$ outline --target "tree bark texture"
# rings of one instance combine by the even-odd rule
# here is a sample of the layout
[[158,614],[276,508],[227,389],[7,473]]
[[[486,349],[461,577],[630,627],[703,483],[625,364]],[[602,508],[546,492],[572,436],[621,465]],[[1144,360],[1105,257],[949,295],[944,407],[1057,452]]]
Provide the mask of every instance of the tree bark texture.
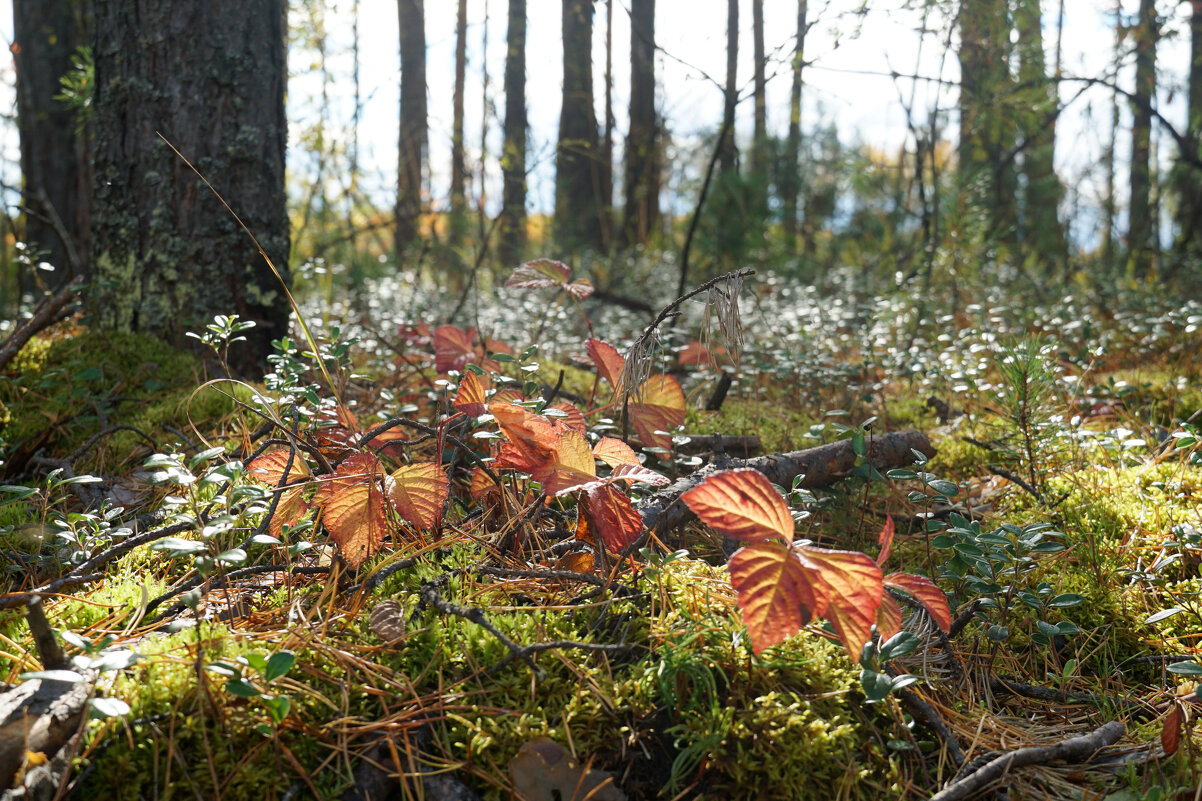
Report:
[[727,37],[727,58],[724,96],[723,129],[728,133],[721,143],[719,153],[719,171],[724,175],[732,173],[736,170],[737,152],[735,141],[735,113],[738,93],[737,80],[738,41],[739,25],[739,0],[728,0]]
[[655,108],[655,0],[631,0],[631,88],[629,114],[629,128],[626,145],[625,205],[624,221],[625,239],[628,245],[645,244],[658,223],[659,213],[659,176],[660,170],[658,132]]
[[94,113],[93,258],[98,285],[91,304],[102,327],[151,333],[182,344],[184,331],[200,329],[217,314],[236,314],[257,324],[231,353],[236,368],[252,375],[266,366],[271,341],[286,335],[289,309],[282,287],[249,237],[191,169],[159,136],[171,142],[211,183],[252,232],[286,281],[290,231],[285,206],[285,3],[281,0],[208,0],[168,4],[150,0],[95,0],[93,44],[96,78]]
[[1138,21],[1135,30],[1135,79],[1133,103],[1132,144],[1129,180],[1130,189],[1128,243],[1129,272],[1136,281],[1145,279],[1151,269],[1156,247],[1157,216],[1151,204],[1151,145],[1152,107],[1156,86],[1155,62],[1159,30],[1154,0],[1140,0]]
[[503,194],[498,255],[503,265],[514,266],[524,251],[526,239],[526,170],[525,166],[527,126],[526,104],[525,100],[526,0],[509,0],[508,13],[507,51],[504,76],[505,106],[504,139],[502,156]]
[[56,97],[62,90],[60,80],[72,69],[75,52],[88,43],[86,3],[81,0],[13,0],[14,39],[12,49],[17,76],[17,101],[25,218],[25,241],[46,254],[44,259],[68,277],[87,273],[90,228],[89,205],[91,182],[86,134],[80,131],[75,112]]
[[807,0],[799,0],[797,30],[792,66],[792,78],[790,98],[790,120],[787,137],[784,162],[778,184],[783,202],[783,228],[789,247],[795,249],[799,230],[798,210],[801,187],[799,162],[801,142],[802,85],[802,73],[804,65],[804,46],[807,29]]
[[753,38],[753,91],[754,113],[753,141],[751,156],[751,167],[754,177],[752,205],[758,216],[766,216],[768,205],[768,153],[766,87],[765,64],[766,59],[764,39],[763,0],[752,0]]
[[557,152],[555,225],[558,243],[564,248],[587,247],[601,249],[601,179],[602,175],[592,79],[593,0],[562,0],[563,77],[562,100]]
[[466,75],[467,0],[458,0],[456,31],[455,66],[455,81],[453,93],[453,104],[450,218],[450,241],[452,245],[461,244],[466,232],[466,198],[465,193],[466,173],[464,139],[464,102]]
[[[1188,74],[1188,96],[1186,141],[1194,157],[1202,156],[1202,0],[1191,0],[1190,33],[1190,62]],[[1180,198],[1178,209],[1178,245],[1187,253],[1195,255],[1202,250],[1202,171],[1187,164],[1178,166],[1178,183]]]
[[417,239],[422,208],[422,192],[427,154],[426,47],[424,24],[424,0],[398,0],[401,72],[399,137],[398,146],[398,171],[395,245],[399,264],[403,254]]

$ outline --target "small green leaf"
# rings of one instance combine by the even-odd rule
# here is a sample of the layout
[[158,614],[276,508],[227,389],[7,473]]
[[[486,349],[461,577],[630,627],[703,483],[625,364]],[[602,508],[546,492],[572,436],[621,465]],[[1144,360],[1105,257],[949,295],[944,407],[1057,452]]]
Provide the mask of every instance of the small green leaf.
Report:
[[1194,676],[1202,675],[1202,664],[1195,662],[1178,662],[1168,666],[1168,671],[1176,674]]
[[1186,610],[1181,607],[1174,607],[1159,611],[1147,617],[1143,623],[1150,624],[1159,622],[1182,612]]
[[94,714],[98,717],[103,719],[126,716],[131,710],[128,704],[121,699],[109,697],[95,697],[88,700]]
[[272,682],[284,675],[291,669],[295,662],[295,655],[289,651],[282,651],[272,655],[267,661],[266,665],[263,672],[265,681]]
[[260,693],[256,688],[244,679],[238,679],[228,680],[225,686],[226,691],[232,695],[245,698],[254,698],[259,697]]

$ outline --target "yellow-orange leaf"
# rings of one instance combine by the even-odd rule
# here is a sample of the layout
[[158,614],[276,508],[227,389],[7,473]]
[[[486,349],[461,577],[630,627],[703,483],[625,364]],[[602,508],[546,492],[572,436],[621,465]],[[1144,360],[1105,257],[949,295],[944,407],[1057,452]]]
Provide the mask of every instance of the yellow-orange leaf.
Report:
[[532,472],[533,478],[543,484],[543,491],[550,496],[562,495],[596,479],[594,459],[584,434],[572,429],[565,429],[560,432],[549,458],[536,467]]
[[678,365],[683,366],[701,366],[709,363],[710,359],[710,354],[708,348],[698,340],[685,344],[678,353]]
[[403,466],[393,472],[386,484],[389,498],[399,515],[420,531],[432,530],[440,517],[449,492],[449,482],[445,472],[438,463],[422,462]]
[[357,453],[347,458],[337,469],[333,478],[323,484],[318,493],[318,500],[324,507],[323,521],[337,547],[352,568],[357,568],[364,560],[378,551],[388,530],[385,497],[379,481],[383,474],[378,459],[371,454]]
[[595,561],[595,557],[590,553],[577,551],[579,552],[568,553],[561,557],[552,565],[552,569],[557,570],[571,571],[577,573],[589,573],[593,572]]
[[516,268],[506,282],[506,287],[528,289],[539,289],[560,286],[566,283],[571,271],[569,267],[561,262],[550,259],[543,258],[525,262]]
[[596,366],[599,375],[608,382],[616,392],[620,386],[620,380],[624,367],[624,357],[611,345],[600,340],[591,338],[586,341],[586,351]]
[[595,458],[603,462],[612,468],[616,467],[621,464],[636,465],[640,464],[638,457],[630,446],[621,440],[611,437],[602,437],[593,448],[593,454]]
[[682,494],[681,499],[706,524],[725,535],[746,541],[756,542],[777,536],[791,543],[795,524],[784,500],[763,474],[751,469],[743,468],[715,473],[696,487]]
[[628,497],[611,484],[601,484],[590,489],[587,495],[589,515],[592,523],[605,545],[610,551],[619,552],[634,543],[642,531],[642,519],[640,514],[634,510]]
[[[276,449],[260,456],[249,463],[248,468],[250,477],[265,484],[275,487],[280,485],[285,472],[291,451],[287,449]],[[287,484],[311,476],[308,466],[298,452],[292,459],[292,465],[288,472],[288,478],[282,483]]]
[[647,379],[636,394],[637,400],[632,400],[628,406],[631,423],[644,445],[670,450],[672,445],[670,432],[684,423],[686,403],[681,386],[674,377],[663,375],[656,375]]
[[884,593],[883,579],[879,566],[865,553],[802,546],[797,551],[802,563],[816,571],[818,580],[824,585],[825,602],[812,610],[815,615],[821,615],[830,621],[853,661],[859,661],[861,648],[871,635],[871,628],[877,617],[877,611]]
[[638,464],[619,464],[606,479],[610,481],[625,481],[629,483],[637,482],[650,484],[654,486],[665,486],[670,483],[668,478],[657,472]]
[[891,516],[887,516],[885,523],[878,537],[878,542],[880,549],[876,561],[878,565],[883,565],[890,555],[892,542],[895,534],[895,528],[893,520]]
[[806,611],[813,605],[814,590],[806,569],[796,557],[791,548],[777,542],[760,542],[741,548],[731,556],[728,567],[743,621],[748,630],[753,650],[757,654],[798,632],[810,618]]
[[882,640],[886,640],[900,632],[902,621],[902,612],[897,602],[892,596],[885,594],[877,611],[876,625]]
[[576,430],[582,434],[587,434],[587,423],[583,414],[576,406],[567,402],[560,402],[547,408],[553,409],[560,413],[555,415],[547,414],[548,418],[570,429]]
[[478,500],[482,499],[489,493],[497,490],[497,485],[485,471],[478,467],[472,470],[469,493],[472,498]]
[[497,467],[509,467],[531,473],[552,457],[555,444],[562,429],[555,426],[546,418],[514,405],[494,402],[487,406],[507,439],[497,463]]
[[308,506],[304,501],[302,495],[303,487],[293,487],[282,492],[274,513],[269,523],[269,533],[278,538],[283,539],[283,525],[295,526],[308,510]]
[[951,625],[951,613],[945,594],[929,579],[919,575],[897,572],[884,578],[884,584],[906,592],[920,603],[943,632],[949,633]]
[[488,378],[482,377],[476,373],[469,371],[464,376],[460,383],[453,407],[472,417],[478,417],[484,414],[486,410],[486,391],[491,383]]

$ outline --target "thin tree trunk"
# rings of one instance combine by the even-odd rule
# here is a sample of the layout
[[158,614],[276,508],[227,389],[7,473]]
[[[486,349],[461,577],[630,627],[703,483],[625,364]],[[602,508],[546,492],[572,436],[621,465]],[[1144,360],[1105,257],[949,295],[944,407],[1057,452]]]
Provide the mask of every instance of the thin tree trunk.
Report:
[[601,166],[592,77],[593,0],[562,0],[563,78],[562,100],[557,151],[555,228],[557,241],[565,250],[581,246],[601,250]]
[[272,341],[287,335],[289,308],[279,282],[253,243],[201,181],[158,135],[165,137],[206,176],[245,223],[286,281],[289,227],[285,204],[284,166],[286,139],[285,97],[285,0],[265,0],[249,5],[239,0],[208,0],[171,5],[152,0],[94,0],[95,97],[94,112],[95,150],[93,253],[98,286],[91,305],[102,327],[151,333],[183,346],[185,331],[202,329],[217,314],[234,314],[257,325],[243,334],[248,341],[230,351],[235,367],[251,375],[265,367]]
[[454,246],[461,245],[467,228],[465,187],[466,173],[464,145],[464,100],[466,76],[467,0],[458,0],[456,29],[455,68],[455,80],[453,94],[452,151],[449,241]]
[[515,266],[525,247],[526,237],[526,172],[525,168],[527,127],[525,90],[526,0],[508,0],[507,52],[504,78],[506,102],[502,159],[503,183],[503,203],[500,227],[499,256],[502,264]]
[[778,183],[783,197],[783,227],[786,239],[791,250],[797,247],[799,198],[801,186],[799,161],[801,140],[802,89],[802,73],[804,65],[804,46],[807,29],[807,0],[798,0],[797,30],[792,67],[792,81],[790,99],[790,121],[783,169]]
[[12,49],[17,76],[17,99],[25,223],[24,241],[45,254],[44,259],[68,277],[87,273],[90,230],[89,204],[91,183],[87,134],[75,111],[54,97],[62,91],[61,80],[72,68],[77,49],[88,43],[87,6],[82,0],[13,0],[14,39]]
[[999,105],[1009,92],[1008,53],[1009,18],[1007,4],[1002,0],[977,0],[962,4],[959,17],[960,39],[959,59],[961,70],[960,111],[959,178],[969,213],[982,214],[993,236],[1012,240],[1014,230],[1012,161],[1004,162],[1001,154],[1013,143],[1011,115]]
[[404,253],[417,239],[422,208],[422,192],[427,146],[427,113],[425,63],[424,0],[398,0],[400,35],[401,81],[396,218],[396,252],[399,265]]
[[601,202],[604,212],[602,223],[602,240],[607,249],[613,248],[614,240],[613,224],[614,216],[613,206],[614,198],[614,165],[613,142],[615,123],[613,108],[613,0],[606,0],[605,84],[604,132],[601,147],[602,174],[601,181]]
[[723,126],[727,133],[720,150],[719,169],[722,174],[731,174],[736,170],[737,150],[735,142],[734,125],[737,100],[737,72],[739,17],[739,0],[728,0],[727,39],[727,58],[724,97]]
[[1128,233],[1129,269],[1132,278],[1138,281],[1146,279],[1152,267],[1155,244],[1155,216],[1151,204],[1151,113],[1156,85],[1155,64],[1157,40],[1159,34],[1154,0],[1140,0],[1139,18],[1135,33],[1135,53],[1136,71],[1133,103],[1132,152],[1130,172],[1129,229]]
[[481,61],[482,83],[482,101],[479,176],[479,189],[477,201],[478,217],[478,239],[481,244],[477,262],[481,264],[489,246],[489,230],[487,208],[487,170],[489,123],[494,110],[490,98],[490,74],[488,69],[489,31],[490,17],[489,0],[484,0],[484,9],[482,31],[482,56]]
[[754,184],[753,188],[754,196],[752,205],[758,215],[766,215],[768,206],[767,133],[767,119],[763,0],[752,0],[754,69],[753,77],[754,122],[751,161]]
[[660,172],[658,130],[655,112],[655,0],[631,0],[631,86],[628,133],[626,147],[625,208],[624,232],[627,245],[646,244],[658,221],[659,176]]
[[[1202,0],[1192,0],[1190,23],[1190,65],[1188,75],[1188,121],[1186,135],[1187,146],[1195,157],[1202,156]],[[1178,248],[1187,254],[1196,255],[1202,248],[1202,173],[1195,167],[1182,163],[1178,168],[1178,184],[1181,197],[1178,209]]]

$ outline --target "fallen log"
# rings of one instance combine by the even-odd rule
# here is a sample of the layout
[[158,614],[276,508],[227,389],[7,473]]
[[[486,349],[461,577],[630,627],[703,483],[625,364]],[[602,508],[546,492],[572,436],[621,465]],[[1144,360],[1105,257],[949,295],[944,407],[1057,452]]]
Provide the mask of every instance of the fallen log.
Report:
[[23,773],[28,764],[27,754],[39,754],[52,759],[78,732],[84,717],[91,688],[88,683],[45,679],[32,679],[0,693],[0,788],[7,789],[12,787],[19,773]]
[[75,298],[82,286],[82,279],[77,278],[65,285],[57,292],[44,301],[31,318],[12,332],[0,345],[0,370],[16,355],[24,344],[36,334],[63,317],[63,313],[68,304]]
[[[800,486],[807,489],[829,486],[844,478],[855,466],[857,456],[850,439],[836,442],[804,450],[766,455],[746,460],[723,459],[681,479],[640,501],[636,506],[645,527],[658,533],[673,529],[693,518],[692,513],[680,499],[681,494],[702,482],[708,476],[725,469],[750,468],[761,472],[773,483],[788,487],[798,475],[805,475]],[[924,433],[913,430],[905,430],[871,437],[866,440],[868,460],[878,471],[908,466],[916,461],[913,451],[918,451],[928,458],[937,453]]]
[[746,457],[761,449],[761,438],[756,435],[727,435],[713,434],[711,435],[689,435],[686,441],[674,446],[679,452],[691,454],[710,452],[723,452]]

